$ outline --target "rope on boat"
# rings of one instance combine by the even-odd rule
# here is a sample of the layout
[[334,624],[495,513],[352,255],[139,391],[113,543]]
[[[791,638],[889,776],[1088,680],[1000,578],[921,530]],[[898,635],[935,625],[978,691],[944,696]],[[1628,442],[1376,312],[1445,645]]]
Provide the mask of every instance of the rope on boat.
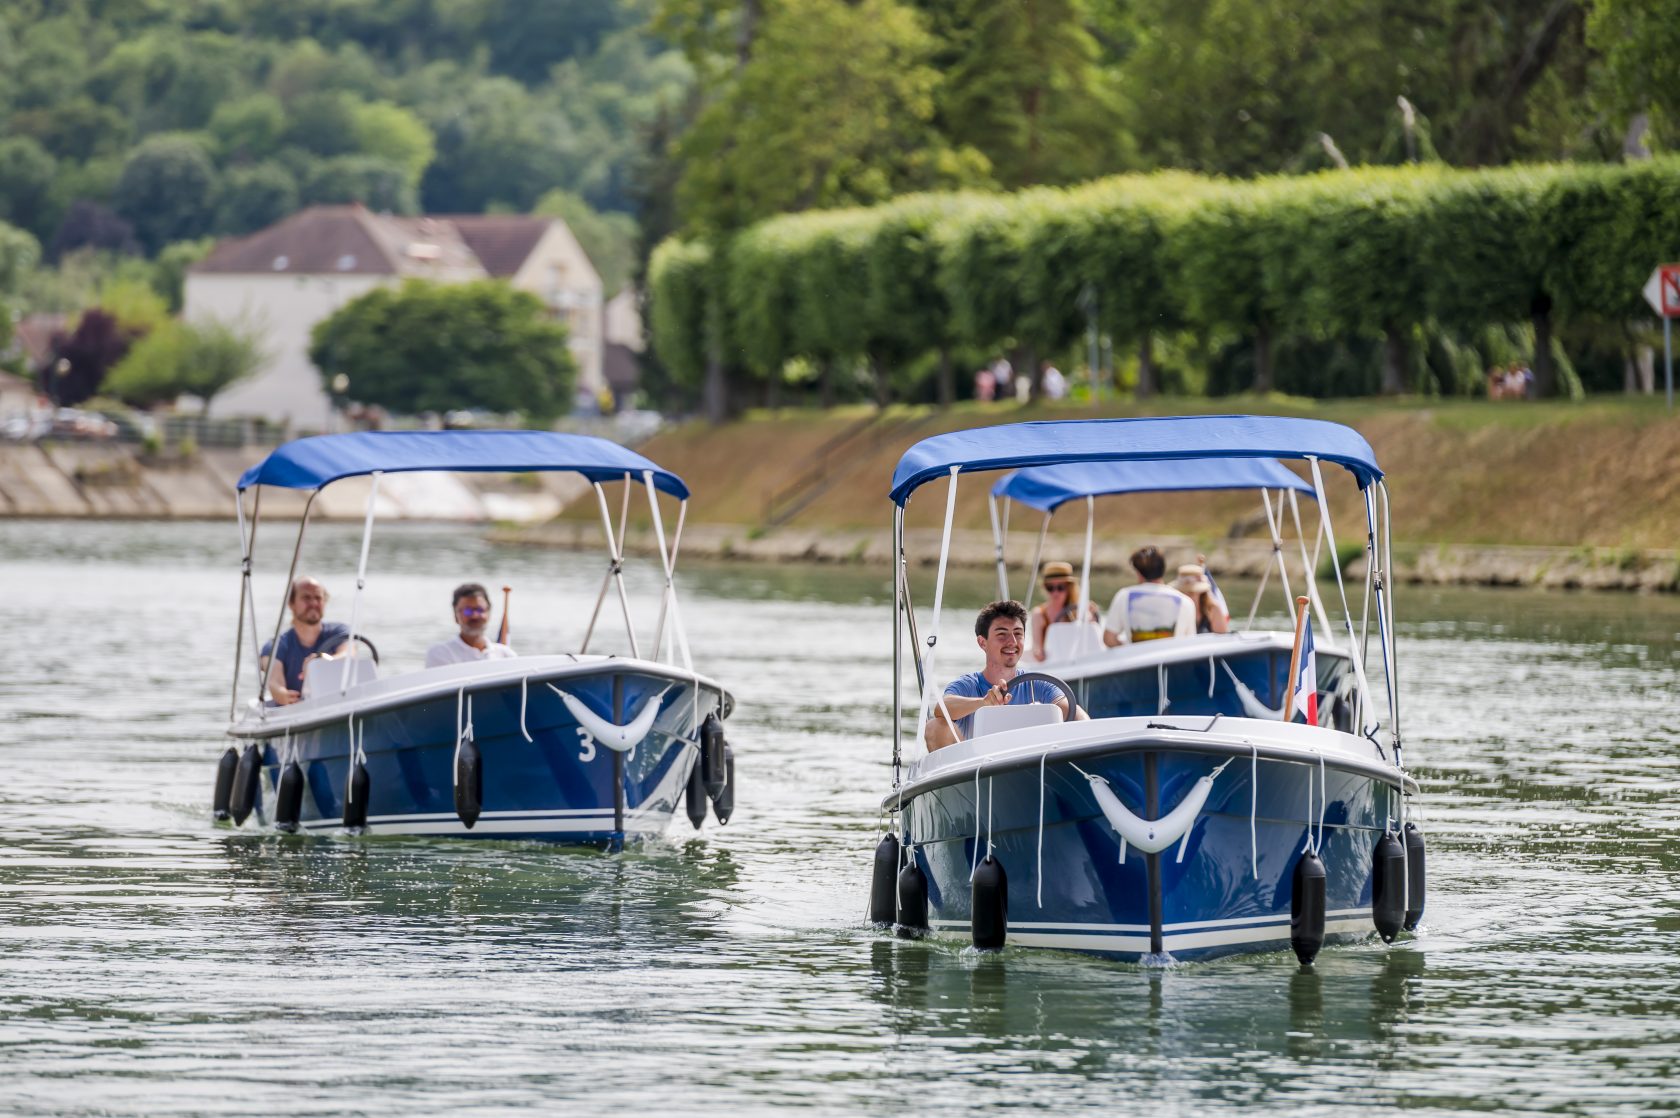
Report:
[[975,825],[976,826],[973,850],[971,856],[971,869],[969,881],[971,885],[978,865],[981,832],[980,815],[980,787],[979,783],[981,763],[977,762],[974,769]]
[[1254,880],[1258,881],[1257,832],[1258,753],[1258,746],[1250,741],[1251,751],[1251,817],[1250,822],[1251,844],[1251,861]]
[[532,743],[533,739],[527,728],[526,718],[529,676],[524,676],[521,681],[520,729],[522,734],[527,742]]
[[1047,752],[1041,754],[1040,777],[1040,791],[1038,829],[1036,882],[1037,888],[1037,906],[1042,910],[1042,890],[1043,876],[1042,869],[1045,799],[1045,766],[1048,756]]

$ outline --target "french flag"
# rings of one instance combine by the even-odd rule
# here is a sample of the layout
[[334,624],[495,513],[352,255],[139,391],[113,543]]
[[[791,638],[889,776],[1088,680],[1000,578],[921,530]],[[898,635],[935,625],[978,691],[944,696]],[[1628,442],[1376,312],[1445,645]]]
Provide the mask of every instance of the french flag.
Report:
[[1318,725],[1317,680],[1316,658],[1311,617],[1303,611],[1301,651],[1298,672],[1293,683],[1292,708],[1305,716],[1308,725]]

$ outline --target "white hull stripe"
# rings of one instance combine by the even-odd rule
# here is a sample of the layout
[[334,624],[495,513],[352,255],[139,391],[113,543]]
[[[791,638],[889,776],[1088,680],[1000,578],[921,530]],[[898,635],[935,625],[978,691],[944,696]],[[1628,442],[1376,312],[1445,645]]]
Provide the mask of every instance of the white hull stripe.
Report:
[[[1076,923],[1053,922],[1010,921],[1009,930],[1047,930],[1081,932],[1146,932],[1150,930],[1147,924]],[[1289,916],[1268,916],[1180,922],[1163,925],[1163,932],[1198,930],[1241,926],[1288,925]],[[1326,913],[1327,919],[1364,917],[1369,913],[1362,909],[1332,910]],[[932,927],[969,927],[969,921],[929,920]]]
[[[1116,931],[1105,934],[1078,933],[1018,932],[1013,924],[1007,932],[1009,942],[1021,946],[1104,952],[1147,953],[1151,950],[1150,937],[1145,927],[1142,934],[1121,934],[1120,929],[1131,926],[1107,925]],[[1269,925],[1174,933],[1171,925],[1163,930],[1163,949],[1169,953],[1175,950],[1193,950],[1227,946],[1249,945],[1280,942],[1288,939],[1288,923],[1287,919]],[[1369,915],[1363,915],[1358,919],[1326,920],[1325,934],[1365,934],[1373,930]],[[944,934],[967,926],[964,922],[934,921],[937,930]]]
[[[581,833],[614,830],[614,815],[612,811],[506,812],[484,813],[470,833]],[[369,817],[369,829],[389,834],[469,833],[456,814],[450,813]],[[625,813],[624,831],[637,833],[663,831],[675,812],[643,810]],[[340,819],[320,819],[303,822],[303,828],[314,831],[339,829],[343,825]]]

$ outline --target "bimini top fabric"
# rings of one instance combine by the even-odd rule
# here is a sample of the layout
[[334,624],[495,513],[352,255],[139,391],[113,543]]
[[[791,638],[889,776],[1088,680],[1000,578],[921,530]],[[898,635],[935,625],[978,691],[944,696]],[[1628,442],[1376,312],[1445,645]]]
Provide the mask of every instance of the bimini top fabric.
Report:
[[1134,493],[1252,489],[1292,489],[1312,496],[1313,487],[1273,458],[1202,459],[1083,462],[1031,467],[1008,473],[993,486],[992,495],[1009,499],[1041,511],[1053,511],[1066,502],[1086,497]]
[[1383,477],[1368,443],[1353,429],[1323,420],[1249,416],[1176,417],[1032,422],[956,431],[924,439],[905,452],[894,472],[890,497],[900,506],[925,482],[949,475],[953,466],[970,472],[1069,463],[1216,458],[1316,458],[1343,466],[1351,472],[1362,489]]
[[644,471],[652,471],[657,489],[681,500],[690,494],[683,479],[619,444],[594,436],[538,431],[501,430],[497,431],[434,431],[364,432],[308,437],[284,444],[239,477],[239,491],[258,484],[296,489],[317,489],[339,479],[370,474],[427,471],[468,472],[508,472],[573,471],[594,482],[619,481],[629,474],[634,482],[641,482]]

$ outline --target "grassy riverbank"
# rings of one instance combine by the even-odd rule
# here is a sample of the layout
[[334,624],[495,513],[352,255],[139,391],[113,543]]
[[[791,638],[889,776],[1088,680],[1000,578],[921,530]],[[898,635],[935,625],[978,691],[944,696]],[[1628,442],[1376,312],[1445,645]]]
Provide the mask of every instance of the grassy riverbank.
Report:
[[[943,412],[925,408],[891,408],[820,464],[826,480],[783,525],[805,530],[878,528],[887,524],[885,493],[892,468],[908,444],[939,431],[1023,420],[1236,411],[1321,418],[1351,425],[1368,438],[1389,475],[1399,542],[1647,549],[1673,548],[1680,533],[1680,420],[1666,412],[1660,399],[1615,397],[1583,402],[1494,403],[1483,401],[1345,401],[1318,403],[1284,398],[1162,401],[1154,405],[992,407],[968,404]],[[829,412],[754,413],[719,428],[694,422],[664,431],[641,449],[686,478],[698,496],[690,513],[696,522],[762,528],[775,497],[813,465],[815,452],[871,416],[872,409],[854,408]],[[1254,502],[1247,494],[1114,498],[1111,515],[1169,534],[1200,537],[1225,535],[1235,520],[1252,514]],[[959,490],[958,527],[985,530],[987,481]]]

